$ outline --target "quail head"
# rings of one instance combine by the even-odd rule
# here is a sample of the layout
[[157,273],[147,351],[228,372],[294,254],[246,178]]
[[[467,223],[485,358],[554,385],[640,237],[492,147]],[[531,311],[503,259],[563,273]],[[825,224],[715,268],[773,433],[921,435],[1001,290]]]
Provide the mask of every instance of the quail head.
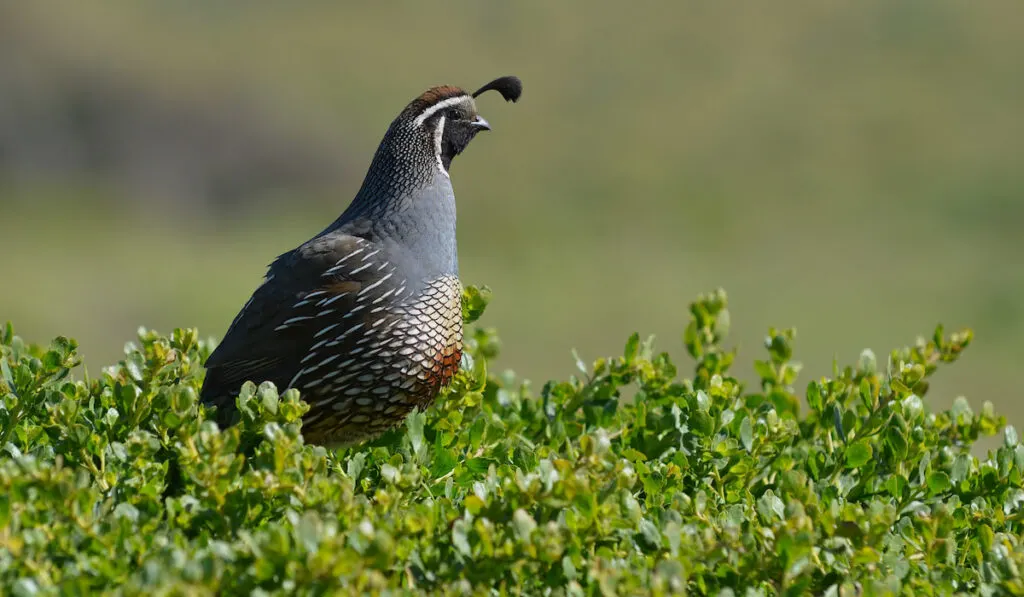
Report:
[[477,112],[475,97],[494,89],[509,101],[517,101],[523,89],[519,78],[508,76],[495,79],[472,94],[453,86],[432,87],[408,104],[391,124],[377,150],[359,191],[347,209],[327,228],[298,247],[279,256],[269,267],[264,281],[233,320],[222,342],[210,355],[201,395],[204,404],[216,406],[220,426],[231,424],[236,412],[235,400],[244,381],[271,381],[280,389],[297,388],[311,408],[304,417],[303,432],[308,442],[340,446],[368,439],[403,421],[410,410],[427,407],[458,370],[462,348],[461,288],[458,277],[455,198],[449,176],[451,164],[477,134],[491,127]]

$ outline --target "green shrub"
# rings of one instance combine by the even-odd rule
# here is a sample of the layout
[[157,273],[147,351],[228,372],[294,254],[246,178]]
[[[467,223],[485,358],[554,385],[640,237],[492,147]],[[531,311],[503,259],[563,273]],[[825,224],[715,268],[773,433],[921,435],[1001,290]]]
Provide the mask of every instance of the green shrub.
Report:
[[[970,332],[935,336],[877,362],[872,353],[797,392],[792,330],[768,332],[766,358],[755,362],[760,387],[747,389],[728,373],[736,355],[722,345],[728,322],[725,294],[719,292],[694,302],[683,343],[697,365],[692,379],[681,379],[671,359],[634,335],[627,341],[623,356],[598,360],[566,381],[548,382],[539,390],[491,367],[499,342],[492,330],[469,327],[465,365],[451,388],[434,407],[369,445],[332,452],[302,442],[300,419],[306,407],[295,392],[248,384],[237,399],[244,421],[220,432],[196,399],[208,350],[194,330],[177,330],[168,338],[143,329],[122,362],[95,375],[70,376],[78,363],[75,341],[59,338],[47,350],[26,345],[7,328],[2,334],[0,430],[0,578],[7,595],[78,594],[113,591],[129,594],[425,593],[434,594],[720,594],[729,595],[1022,593],[1021,503],[1024,451],[1012,426],[1004,428],[1002,445],[981,461],[970,452],[978,436],[996,434],[1005,423],[987,403],[976,413],[960,398],[949,411],[933,412],[924,399],[930,375],[942,364],[954,361],[971,340]],[[465,296],[470,320],[482,312],[487,295],[471,287]]]

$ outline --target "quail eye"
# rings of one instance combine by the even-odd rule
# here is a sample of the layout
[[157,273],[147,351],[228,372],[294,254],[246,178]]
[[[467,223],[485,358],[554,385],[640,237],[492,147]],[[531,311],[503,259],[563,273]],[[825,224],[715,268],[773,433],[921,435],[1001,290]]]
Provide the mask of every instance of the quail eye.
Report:
[[462,112],[456,109],[452,109],[448,111],[447,118],[454,120],[462,119]]

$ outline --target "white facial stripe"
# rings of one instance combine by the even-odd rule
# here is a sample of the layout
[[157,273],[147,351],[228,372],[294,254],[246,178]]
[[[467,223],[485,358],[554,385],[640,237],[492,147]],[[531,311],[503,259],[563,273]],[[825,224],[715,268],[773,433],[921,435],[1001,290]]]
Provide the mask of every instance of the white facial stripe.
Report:
[[418,127],[422,125],[425,121],[427,119],[437,112],[444,109],[457,104],[462,103],[468,100],[469,96],[463,95],[458,96],[441,101],[427,109],[414,120],[414,125]]
[[445,123],[445,116],[441,115],[439,119],[434,134],[435,159],[439,169],[446,177],[448,174],[443,165],[441,157],[442,149],[442,139]]

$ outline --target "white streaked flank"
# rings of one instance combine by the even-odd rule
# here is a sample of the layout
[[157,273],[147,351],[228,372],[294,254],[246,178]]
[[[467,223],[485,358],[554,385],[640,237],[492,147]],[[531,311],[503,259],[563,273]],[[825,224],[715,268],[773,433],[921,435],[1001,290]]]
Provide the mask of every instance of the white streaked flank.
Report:
[[382,294],[370,304],[378,304],[396,291],[394,289],[390,289]]
[[348,259],[365,251],[365,247],[361,246],[338,260],[335,265],[337,266],[342,264]]
[[318,302],[316,306],[321,307],[325,307],[330,305],[340,299],[343,298],[349,294],[348,292],[344,292],[328,298],[322,299]]
[[370,291],[379,286],[393,276],[393,273],[389,273],[380,278],[372,284],[362,289],[357,295],[357,297],[362,297]]
[[300,369],[295,375],[289,382],[287,387],[290,388],[295,387],[296,382],[306,371],[306,369]]
[[339,323],[335,323],[325,327],[316,333],[313,337],[319,337],[329,332],[340,325]]
[[300,322],[305,320],[312,319],[312,316],[298,316],[296,317],[290,318],[282,322],[282,325],[285,326],[291,325],[291,324]]
[[349,274],[353,275],[358,273],[370,267],[371,267],[372,263],[367,263],[369,264],[363,265],[355,269],[350,271]]
[[325,359],[318,364],[318,366],[323,366],[328,364],[335,360],[341,356],[340,354],[335,354]]

